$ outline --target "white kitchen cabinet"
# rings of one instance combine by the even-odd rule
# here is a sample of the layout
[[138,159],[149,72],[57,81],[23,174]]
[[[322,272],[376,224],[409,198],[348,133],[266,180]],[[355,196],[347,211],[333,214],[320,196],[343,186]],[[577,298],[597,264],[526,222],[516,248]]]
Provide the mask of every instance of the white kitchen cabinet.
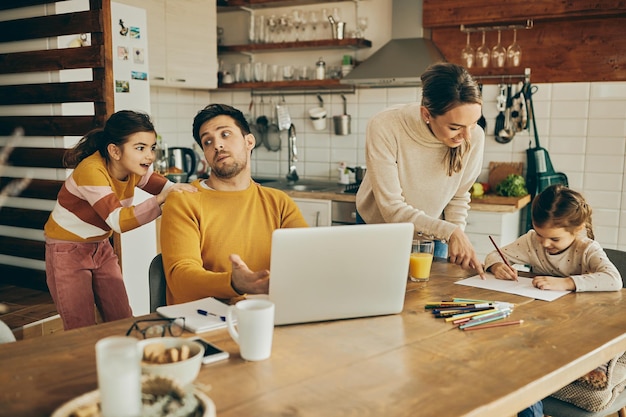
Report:
[[218,62],[217,57],[217,27],[216,0],[118,0],[122,3],[146,9],[148,19],[149,77],[151,86],[161,86],[196,89],[208,89],[217,87]]
[[465,231],[477,254],[479,259],[484,262],[486,255],[495,249],[489,238],[490,235],[499,246],[503,246],[512,242],[519,237],[520,233],[521,214],[521,210],[517,210],[512,212],[502,212],[474,211],[470,210],[468,215],[467,224]]
[[293,198],[300,209],[305,220],[310,227],[331,226],[331,200],[299,198]]

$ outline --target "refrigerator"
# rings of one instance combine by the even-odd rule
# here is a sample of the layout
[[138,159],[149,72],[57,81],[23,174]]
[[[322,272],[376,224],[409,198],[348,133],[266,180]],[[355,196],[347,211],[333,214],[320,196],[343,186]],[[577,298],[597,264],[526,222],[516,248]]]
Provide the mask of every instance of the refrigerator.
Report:
[[[115,87],[114,100],[114,111],[129,110],[141,111],[150,114],[150,100],[148,38],[148,29],[147,14],[144,9],[113,2],[111,2],[111,20],[113,55],[112,63]],[[121,234],[121,266],[130,303],[134,315],[141,315],[149,313],[149,295],[148,276],[149,264],[157,253],[156,234],[156,220],[134,230]],[[91,38],[90,34],[77,34],[58,37],[59,47],[78,47],[90,45]],[[88,10],[89,0],[72,0],[55,3],[56,13],[75,11]],[[63,70],[59,72],[59,81],[76,81],[91,80],[92,74],[90,69],[79,70]],[[84,103],[64,103],[61,107],[62,114],[89,115],[93,114],[93,105]],[[137,204],[153,196],[136,188],[133,204]],[[81,137],[63,137],[63,144],[65,148],[73,147]],[[70,171],[65,171],[59,174],[64,180]]]
[[[148,59],[148,27],[146,10],[119,3],[111,2],[111,15],[113,54],[113,72],[115,87],[115,111],[124,110],[142,111],[150,115],[150,93]],[[156,220],[136,229],[121,234],[121,260],[123,275],[133,314],[137,316],[150,313],[148,272],[150,263],[157,253]],[[135,189],[134,203],[135,205],[153,196],[139,189]]]

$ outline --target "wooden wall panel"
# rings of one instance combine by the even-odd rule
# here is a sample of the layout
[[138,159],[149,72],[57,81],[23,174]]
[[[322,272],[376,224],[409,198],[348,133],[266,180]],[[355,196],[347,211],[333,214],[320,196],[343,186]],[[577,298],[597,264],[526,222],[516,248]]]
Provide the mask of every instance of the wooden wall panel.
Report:
[[[112,73],[112,54],[110,0],[89,0],[89,11],[11,20],[7,18],[0,22],[0,44],[24,40],[52,38],[49,44],[51,49],[20,51],[9,53],[0,53],[0,74],[19,74],[37,72],[53,72],[66,69],[92,69],[92,81],[57,82],[0,86],[0,106],[15,106],[18,110],[29,105],[56,105],[66,103],[87,103],[93,106],[93,115],[67,116],[51,111],[54,115],[33,115],[26,109],[23,113],[15,112],[0,116],[0,136],[10,136],[17,127],[22,128],[25,136],[20,144],[12,152],[8,160],[11,166],[39,169],[63,169],[64,148],[54,147],[55,139],[65,136],[81,136],[97,127],[101,127],[113,112],[114,104],[114,85]],[[42,230],[49,215],[49,210],[27,208],[38,204],[34,202],[24,207],[5,207],[0,210],[0,225],[29,229],[27,236]],[[0,236],[0,254],[31,260],[44,261],[45,245],[43,241],[30,239],[10,233]],[[47,290],[44,270],[8,263],[0,264],[0,281],[14,285]],[[64,181],[35,178],[20,194],[20,199],[55,200]],[[80,33],[91,33],[91,46],[55,49],[54,37]],[[54,1],[38,0],[3,0],[0,11],[50,3],[49,11],[54,10]],[[27,146],[30,136],[50,138],[50,147]],[[4,188],[13,178],[0,178],[0,187]],[[9,167],[3,175],[12,175]]]
[[[488,69],[471,68],[470,72],[475,75],[504,75],[514,73],[523,73],[524,66],[532,69],[531,80],[536,83],[595,81],[626,81],[626,17],[608,19],[604,18],[555,22],[536,22],[533,28],[528,30],[518,30],[518,42],[522,48],[522,68]],[[459,53],[466,43],[466,35],[456,27],[432,29],[432,39],[448,61],[462,64]],[[502,33],[502,43],[506,46],[512,43],[513,35],[511,30]],[[497,32],[487,32],[487,45],[493,47],[497,42]],[[476,48],[481,44],[481,33],[472,33],[471,44]],[[485,82],[500,82],[497,78]]]
[[[490,0],[423,0],[423,26],[431,31],[432,39],[448,61],[461,64],[460,53],[466,42],[466,34],[460,31],[461,25],[471,29],[516,24],[525,24],[530,18],[535,26],[527,30],[518,30],[518,42],[522,48],[522,67],[531,68],[531,82],[553,83],[557,82],[626,81],[626,0],[509,0],[505,2],[494,2]],[[506,77],[512,74],[523,74],[523,68],[487,69],[470,68],[473,75],[486,76],[485,83],[499,83],[498,76]],[[487,31],[487,45],[492,48],[496,44],[497,31]],[[502,43],[506,46],[512,43],[513,31],[502,31]],[[481,44],[481,33],[471,33],[471,44],[476,48]]]

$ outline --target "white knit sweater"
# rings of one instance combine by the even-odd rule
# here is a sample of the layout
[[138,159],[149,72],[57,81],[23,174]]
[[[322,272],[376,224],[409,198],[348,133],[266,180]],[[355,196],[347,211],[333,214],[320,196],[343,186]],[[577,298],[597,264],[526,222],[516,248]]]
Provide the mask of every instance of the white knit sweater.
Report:
[[457,227],[465,228],[470,198],[469,190],[481,172],[485,137],[484,132],[478,124],[472,131],[471,148],[463,158],[461,171],[448,177],[445,159],[448,147],[435,137],[420,116],[420,103],[413,103],[388,109],[376,115],[369,121],[366,136],[366,156],[367,172],[356,196],[357,210],[366,223],[388,223],[409,222],[414,224],[416,233],[431,235],[440,240],[447,240]]

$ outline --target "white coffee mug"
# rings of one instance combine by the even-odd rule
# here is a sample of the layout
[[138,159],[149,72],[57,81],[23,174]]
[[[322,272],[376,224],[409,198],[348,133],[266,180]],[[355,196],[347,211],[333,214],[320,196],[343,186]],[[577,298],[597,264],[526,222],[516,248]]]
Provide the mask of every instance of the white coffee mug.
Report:
[[[274,316],[275,306],[271,301],[263,299],[248,299],[237,302],[234,306],[230,306],[227,313],[227,324],[230,335],[240,347],[240,353],[242,358],[249,361],[258,361],[266,359],[270,357],[272,344],[274,323]],[[236,318],[236,329],[234,322]]]

